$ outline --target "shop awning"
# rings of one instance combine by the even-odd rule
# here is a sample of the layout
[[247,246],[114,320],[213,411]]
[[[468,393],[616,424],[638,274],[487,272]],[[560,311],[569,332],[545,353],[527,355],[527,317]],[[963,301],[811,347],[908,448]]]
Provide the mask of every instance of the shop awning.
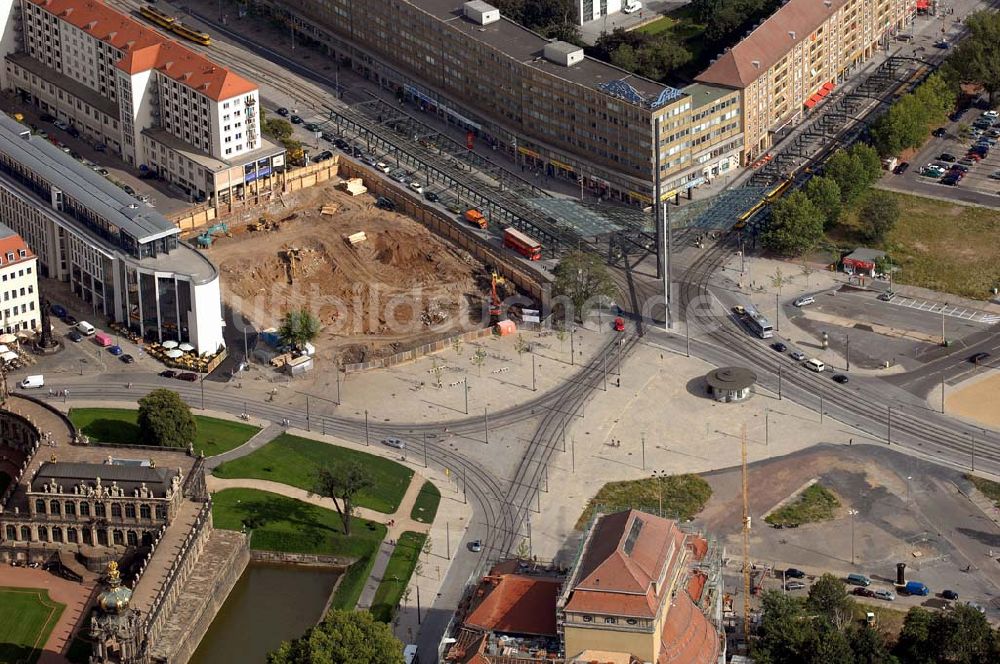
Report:
[[815,96],[813,96],[804,102],[804,106],[807,108],[813,108],[816,104],[818,100]]
[[917,10],[929,10],[929,0],[917,0],[916,5]]
[[828,82],[823,85],[823,89],[828,90],[826,91],[831,91],[836,87],[834,82],[830,81],[831,82]]
[[814,96],[814,97],[823,98],[830,94],[830,90],[823,88],[821,88]]

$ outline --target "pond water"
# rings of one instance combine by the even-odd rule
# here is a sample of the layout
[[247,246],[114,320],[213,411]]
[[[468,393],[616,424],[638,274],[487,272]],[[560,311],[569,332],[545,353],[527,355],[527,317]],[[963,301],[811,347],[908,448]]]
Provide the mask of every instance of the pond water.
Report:
[[190,660],[190,664],[217,664],[221,662],[239,662],[243,664],[264,664],[268,652],[276,648],[282,641],[297,637],[318,621],[340,573],[330,568],[251,563],[238,581]]

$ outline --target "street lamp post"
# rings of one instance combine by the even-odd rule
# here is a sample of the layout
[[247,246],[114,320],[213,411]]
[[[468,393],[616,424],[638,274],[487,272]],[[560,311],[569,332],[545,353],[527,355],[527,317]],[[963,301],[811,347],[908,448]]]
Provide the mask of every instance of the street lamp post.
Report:
[[906,504],[909,505],[910,503],[910,481],[912,480],[912,476],[906,476]]
[[853,567],[855,564],[855,521],[854,517],[859,513],[857,510],[851,509],[847,511],[851,518],[851,563]]

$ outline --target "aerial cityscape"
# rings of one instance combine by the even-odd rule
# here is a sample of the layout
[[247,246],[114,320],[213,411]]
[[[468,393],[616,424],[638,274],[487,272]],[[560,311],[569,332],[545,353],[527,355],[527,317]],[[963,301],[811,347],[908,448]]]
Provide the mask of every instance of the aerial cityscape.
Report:
[[0,293],[0,664],[975,664],[1000,661],[1000,153],[1000,4],[994,0],[297,0],[12,0],[0,12]]

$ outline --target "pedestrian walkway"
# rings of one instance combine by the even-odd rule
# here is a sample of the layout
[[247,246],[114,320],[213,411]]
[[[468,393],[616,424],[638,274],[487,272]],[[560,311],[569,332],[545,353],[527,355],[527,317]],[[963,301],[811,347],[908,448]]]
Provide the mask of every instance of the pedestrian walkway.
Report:
[[261,448],[286,431],[285,427],[272,423],[265,426],[256,434],[242,445],[226,452],[206,459],[206,468],[209,473],[223,463],[245,456]]

